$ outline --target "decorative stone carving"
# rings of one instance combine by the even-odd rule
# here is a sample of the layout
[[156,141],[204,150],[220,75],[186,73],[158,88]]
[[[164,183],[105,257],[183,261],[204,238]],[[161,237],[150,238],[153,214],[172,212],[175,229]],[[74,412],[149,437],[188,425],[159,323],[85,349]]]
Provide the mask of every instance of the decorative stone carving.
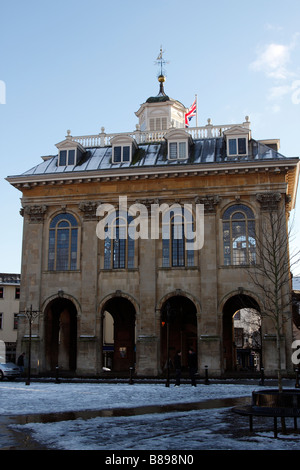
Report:
[[281,194],[278,192],[267,192],[265,193],[260,193],[256,194],[256,197],[258,201],[259,201],[261,205],[261,209],[264,211],[274,211],[278,210],[278,205],[281,199]]
[[83,213],[84,219],[89,220],[96,220],[96,211],[99,204],[100,203],[89,201],[87,202],[83,202],[79,204],[79,208]]
[[32,223],[39,223],[43,222],[44,218],[44,216],[47,210],[47,206],[45,205],[37,205],[29,206],[29,205],[20,210],[22,216],[23,215],[27,215],[29,218],[29,222]]
[[219,204],[221,199],[218,195],[215,195],[211,196],[208,195],[204,196],[196,196],[195,199],[195,203],[198,204],[203,204],[204,206],[204,212],[207,213],[214,213],[216,209],[216,207],[215,206]]

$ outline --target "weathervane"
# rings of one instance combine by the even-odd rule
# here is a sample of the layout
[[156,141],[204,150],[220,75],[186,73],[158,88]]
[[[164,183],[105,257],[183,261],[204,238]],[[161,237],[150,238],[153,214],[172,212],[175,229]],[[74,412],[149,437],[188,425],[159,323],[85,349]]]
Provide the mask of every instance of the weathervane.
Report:
[[163,56],[163,55],[165,51],[162,50],[162,45],[160,48],[160,52],[155,62],[155,64],[160,66],[160,74],[161,76],[165,74],[165,70],[164,70],[163,66],[169,63],[169,62],[164,59]]

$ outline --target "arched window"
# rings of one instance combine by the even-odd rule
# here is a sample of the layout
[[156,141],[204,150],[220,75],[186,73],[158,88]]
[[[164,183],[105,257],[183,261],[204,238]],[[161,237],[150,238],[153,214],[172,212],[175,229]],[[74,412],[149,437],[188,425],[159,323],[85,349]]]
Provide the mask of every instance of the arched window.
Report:
[[130,238],[128,231],[128,225],[132,222],[133,218],[124,211],[115,211],[107,219],[107,224],[105,230],[107,235],[104,241],[104,269],[130,268],[134,268],[134,251],[135,247],[134,243],[134,239]]
[[58,271],[67,270],[77,270],[78,248],[78,224],[76,218],[72,215],[68,213],[63,213],[56,216],[51,220],[49,230],[48,268],[50,270]]
[[194,251],[187,248],[187,242],[193,240],[193,217],[191,213],[180,207],[173,209],[172,208],[163,216],[162,235],[163,233],[162,247],[163,267],[167,267],[194,266]]
[[253,212],[249,207],[241,204],[237,204],[229,207],[223,214],[223,238],[224,260],[224,265],[244,265],[255,264],[256,260],[256,250],[255,227],[255,220]]

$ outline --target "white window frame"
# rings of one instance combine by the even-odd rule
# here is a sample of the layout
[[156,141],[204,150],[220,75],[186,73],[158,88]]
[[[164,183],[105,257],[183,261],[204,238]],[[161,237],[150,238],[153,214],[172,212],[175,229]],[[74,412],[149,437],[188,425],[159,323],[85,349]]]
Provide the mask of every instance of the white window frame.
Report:
[[[72,165],[72,166],[77,164],[77,150],[76,148],[62,149],[64,148],[60,149],[59,154],[58,166],[67,166]],[[75,153],[74,158],[74,162],[70,164],[69,163],[69,153],[70,151],[74,151]],[[61,152],[66,152],[66,163],[64,164],[61,163]]]
[[[187,140],[178,140],[174,141],[169,141],[168,144],[168,159],[172,161],[181,160],[186,160],[188,157],[188,144]],[[175,143],[176,145],[176,157],[174,158],[171,157],[172,152],[171,151],[171,145],[172,147]],[[180,144],[185,144],[185,152],[184,150],[185,155],[184,156],[180,156]]]
[[[233,136],[228,135],[227,138],[227,156],[229,157],[244,156],[248,155],[248,138],[244,135],[237,135]],[[245,153],[239,153],[238,148],[238,140],[240,139],[244,139],[245,141]],[[230,141],[232,140],[236,142],[236,153],[230,153]]]
[[[131,145],[128,143],[124,144],[117,144],[112,147],[112,163],[114,164],[127,163],[131,163],[132,159],[132,145]],[[120,161],[115,161],[114,158],[115,149],[119,147],[120,149],[121,147],[121,157]],[[127,147],[129,148],[129,159],[124,161],[124,148]]]

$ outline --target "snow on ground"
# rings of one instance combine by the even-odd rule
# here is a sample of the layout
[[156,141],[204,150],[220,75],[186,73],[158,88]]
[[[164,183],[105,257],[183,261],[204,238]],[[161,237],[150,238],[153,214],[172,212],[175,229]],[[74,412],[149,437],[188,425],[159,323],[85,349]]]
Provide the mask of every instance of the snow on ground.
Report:
[[[205,449],[226,450],[232,449],[245,450],[300,450],[300,434],[294,431],[291,422],[286,422],[290,428],[286,435],[280,434],[276,440],[273,436],[273,420],[254,418],[254,432],[249,434],[248,419],[233,413],[230,408],[222,408],[143,414],[132,416],[109,416],[86,419],[81,418],[56,422],[42,422],[14,425],[14,429],[31,434],[36,441],[51,449],[80,450],[201,450]],[[33,382],[28,386],[20,382],[1,382],[0,387],[0,412],[2,416],[9,416],[84,410],[96,410],[118,408],[129,408],[148,405],[159,405],[196,402],[219,398],[251,397],[252,391],[259,388],[255,382],[246,384],[233,383],[227,384],[213,382],[209,385],[199,384],[195,387],[185,384],[178,387],[165,387],[164,383],[156,384],[135,383],[133,386],[125,383],[45,383]]]

